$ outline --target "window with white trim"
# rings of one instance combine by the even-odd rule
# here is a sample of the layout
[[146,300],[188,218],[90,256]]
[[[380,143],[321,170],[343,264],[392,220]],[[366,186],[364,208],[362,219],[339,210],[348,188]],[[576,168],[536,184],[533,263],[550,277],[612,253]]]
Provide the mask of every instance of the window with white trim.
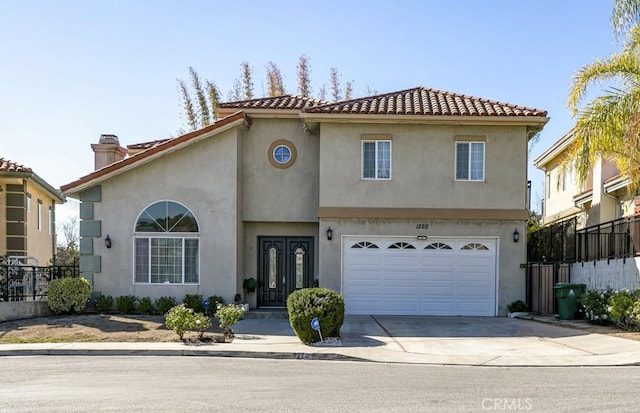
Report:
[[199,229],[197,221],[191,211],[180,203],[172,201],[159,201],[146,208],[139,216],[136,222],[134,241],[134,281],[138,283],[161,284],[199,284]]
[[391,179],[391,140],[372,140],[374,141],[362,140],[362,179],[378,179],[380,180]]
[[40,231],[42,230],[42,201],[38,199],[37,204],[37,230]]
[[456,180],[465,181],[484,181],[484,164],[485,142],[462,142],[458,141],[456,144]]

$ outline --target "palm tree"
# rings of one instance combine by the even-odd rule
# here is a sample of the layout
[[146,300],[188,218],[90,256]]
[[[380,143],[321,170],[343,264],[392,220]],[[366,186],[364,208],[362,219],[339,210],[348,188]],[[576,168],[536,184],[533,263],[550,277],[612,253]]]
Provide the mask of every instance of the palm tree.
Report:
[[[591,167],[597,158],[610,159],[615,163],[621,173],[629,178],[634,188],[640,180],[640,27],[640,0],[616,0],[612,15],[613,27],[617,35],[625,32],[627,38],[621,51],[582,67],[573,75],[568,104],[573,116],[577,118],[573,133],[574,139],[569,149],[566,164],[572,163],[576,170],[578,181],[584,182]],[[581,108],[580,106],[590,86],[603,82],[610,85],[601,96],[596,97]]]

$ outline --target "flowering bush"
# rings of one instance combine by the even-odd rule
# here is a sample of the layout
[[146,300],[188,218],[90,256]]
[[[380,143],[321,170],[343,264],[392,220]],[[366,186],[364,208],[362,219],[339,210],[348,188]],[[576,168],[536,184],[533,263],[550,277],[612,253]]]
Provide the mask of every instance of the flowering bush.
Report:
[[640,295],[640,289],[633,292],[626,290],[621,290],[613,293],[610,297],[608,302],[609,304],[608,310],[611,321],[621,328],[626,329],[630,329],[636,327],[640,321],[639,317],[640,315],[634,311],[635,304],[637,303]]
[[215,315],[217,319],[225,337],[233,337],[234,335],[231,326],[235,324],[241,320],[244,316],[244,310],[238,306],[231,304],[226,305],[219,305]]
[[609,299],[612,291],[608,290],[599,291],[594,289],[589,289],[579,299],[582,306],[582,310],[585,319],[593,323],[602,324],[609,322],[609,314],[608,310],[609,304]]
[[211,319],[203,313],[194,313],[193,316],[193,320],[192,329],[198,332],[198,339],[201,340],[203,339],[204,332],[211,327]]
[[193,309],[187,308],[184,304],[180,304],[171,308],[165,315],[165,325],[170,329],[176,332],[182,341],[185,332],[192,329],[195,321]]
[[56,314],[68,312],[72,310],[79,313],[84,311],[91,294],[91,286],[88,280],[79,276],[78,278],[63,278],[54,280],[49,283],[47,295],[48,305],[51,310]]

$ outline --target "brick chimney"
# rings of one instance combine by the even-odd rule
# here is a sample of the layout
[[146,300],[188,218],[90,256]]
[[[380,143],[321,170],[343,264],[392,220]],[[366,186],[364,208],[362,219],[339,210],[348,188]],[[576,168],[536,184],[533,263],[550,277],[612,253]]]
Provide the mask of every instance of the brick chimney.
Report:
[[127,153],[126,149],[120,146],[118,138],[116,135],[106,134],[101,135],[101,136],[98,144],[92,144],[91,146],[94,153],[94,168],[97,170],[123,159]]

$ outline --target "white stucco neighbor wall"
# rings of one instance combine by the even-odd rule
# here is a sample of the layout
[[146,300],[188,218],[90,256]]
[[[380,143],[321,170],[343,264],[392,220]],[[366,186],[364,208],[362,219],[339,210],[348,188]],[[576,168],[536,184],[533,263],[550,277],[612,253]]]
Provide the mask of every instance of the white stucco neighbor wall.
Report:
[[595,262],[576,263],[571,266],[571,282],[585,284],[588,289],[596,289],[601,290],[608,289],[619,290],[623,289],[634,290],[640,288],[640,256],[635,258],[619,259],[607,261],[603,260]]

